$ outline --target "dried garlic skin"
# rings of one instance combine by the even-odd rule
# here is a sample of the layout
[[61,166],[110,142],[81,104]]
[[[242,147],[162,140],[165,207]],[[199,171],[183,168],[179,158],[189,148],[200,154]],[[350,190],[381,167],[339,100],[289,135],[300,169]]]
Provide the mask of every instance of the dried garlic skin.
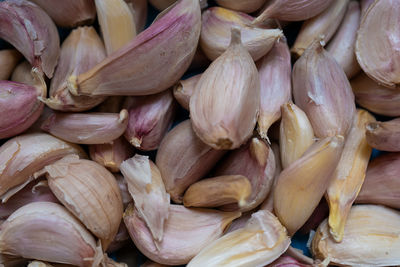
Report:
[[21,58],[21,54],[15,50],[13,49],[3,49],[5,50],[0,50],[0,60],[1,64],[0,75],[0,80],[8,80]]
[[240,1],[234,0],[216,0],[216,1],[218,5],[228,9],[242,12],[247,13],[251,13],[256,11],[262,7],[265,2],[265,0],[244,0]]
[[399,142],[400,138],[400,118],[396,118],[389,121],[381,122],[373,122],[369,123],[366,127],[366,135],[368,144],[377,149],[382,151],[399,152],[400,150],[400,146]]
[[190,97],[192,96],[195,89],[196,85],[199,80],[201,76],[201,74],[200,74],[193,76],[185,80],[180,80],[173,88],[173,93],[174,97],[177,101],[184,109],[189,110]]

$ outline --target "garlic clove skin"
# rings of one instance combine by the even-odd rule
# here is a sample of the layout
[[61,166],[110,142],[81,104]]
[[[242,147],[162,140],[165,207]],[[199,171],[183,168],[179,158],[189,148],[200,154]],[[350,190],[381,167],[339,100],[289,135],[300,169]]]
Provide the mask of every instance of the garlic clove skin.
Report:
[[136,32],[139,33],[144,30],[146,24],[147,18],[148,9],[147,5],[147,0],[124,0],[127,4],[133,16],[134,22],[136,26]]
[[0,80],[8,80],[13,71],[21,58],[21,54],[15,50],[13,49],[3,49],[5,50],[0,50],[0,59],[1,65],[0,76]]
[[262,7],[265,2],[265,0],[246,0],[242,1],[230,0],[218,0],[216,1],[218,5],[228,9],[242,12],[247,13],[251,13],[256,11]]
[[199,80],[201,76],[201,74],[200,74],[193,76],[185,80],[180,80],[173,88],[173,93],[174,97],[177,101],[184,109],[189,110],[190,97],[192,96],[195,89],[196,85]]
[[57,64],[60,51],[60,44],[58,32],[54,23],[48,15],[40,7],[33,3],[25,0],[11,0],[0,3],[0,14],[3,22],[0,31],[0,37],[11,44],[29,61],[32,66],[37,68],[45,73],[50,79],[53,75],[55,67]]

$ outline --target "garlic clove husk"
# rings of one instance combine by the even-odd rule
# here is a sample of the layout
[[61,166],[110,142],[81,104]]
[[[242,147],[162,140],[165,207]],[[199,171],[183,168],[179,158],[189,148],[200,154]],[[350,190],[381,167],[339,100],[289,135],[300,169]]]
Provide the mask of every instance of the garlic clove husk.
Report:
[[184,109],[189,110],[190,97],[192,96],[195,89],[196,85],[199,80],[201,76],[201,74],[199,74],[184,80],[180,80],[173,88],[173,93],[174,97],[177,101]]
[[208,209],[189,209],[179,205],[170,205],[169,214],[169,218],[165,221],[163,241],[157,246],[153,243],[153,238],[145,223],[139,216],[138,212],[130,205],[124,213],[124,221],[129,231],[131,237],[136,246],[145,256],[158,263],[170,265],[179,265],[186,264],[206,246],[221,236],[231,221],[240,216],[240,212],[224,212]]
[[376,149],[385,151],[396,152],[400,152],[400,146],[399,142],[400,138],[400,118],[396,118],[389,121],[381,122],[373,122],[369,123],[366,127],[366,138],[369,145]]
[[190,113],[193,129],[202,141],[216,149],[234,149],[245,143],[252,135],[258,117],[260,90],[260,82],[258,72],[253,60],[241,42],[241,33],[239,28],[233,27],[231,31],[232,38],[230,46],[220,57],[211,63],[207,70],[203,73],[197,84],[193,95],[190,99]]
[[124,0],[128,6],[133,16],[134,22],[136,26],[136,33],[139,33],[144,30],[146,24],[147,18],[148,9],[147,5],[147,0]]
[[354,96],[351,90],[350,84],[343,70],[329,53],[325,51],[319,41],[315,41],[304,53],[295,64],[292,72],[293,92],[295,104],[305,112],[313,127],[315,136],[319,138],[324,138],[328,136],[339,135],[345,136],[351,126],[355,110]]
[[160,172],[157,167],[147,156],[135,155],[134,157],[124,161],[121,165],[121,171],[127,183],[129,191],[132,197],[139,217],[143,219],[151,233],[155,242],[160,243],[163,239],[164,229],[164,225],[169,215],[170,198],[169,194],[167,194]]
[[42,125],[41,129],[59,138],[69,142],[80,144],[102,144],[109,143],[121,136],[126,130],[128,122],[128,111],[124,109],[119,113],[55,113],[48,117],[46,121]]
[[32,66],[37,68],[45,73],[47,77],[51,78],[58,60],[60,49],[60,43],[57,29],[52,19],[40,7],[33,3],[25,0],[12,0],[0,2],[0,15],[2,18],[2,26],[0,30],[0,37],[11,44],[29,61]]
[[251,13],[256,11],[262,7],[265,2],[265,0],[244,0],[240,1],[234,0],[216,0],[216,1],[218,5],[228,9],[242,12],[247,13]]
[[[85,73],[70,77],[69,89],[75,95],[145,95],[158,93],[174,85],[188,68],[195,53],[200,34],[201,22],[199,0],[180,0],[148,28],[123,47]],[[155,78],[154,73],[164,73],[160,76]]]
[[281,29],[275,29],[259,28],[251,25],[252,19],[254,18],[244,13],[235,11],[219,7],[212,7],[203,12],[202,17],[202,26],[200,40],[200,45],[202,50],[209,59],[213,61],[225,52],[229,46],[231,38],[230,33],[230,29],[233,27],[239,27],[241,31],[243,45],[248,51],[255,61],[259,59],[270,51],[276,41],[283,36]]
[[351,207],[359,192],[364,181],[367,167],[372,151],[372,149],[367,142],[365,128],[367,124],[376,120],[371,114],[364,110],[358,110],[354,118],[352,127],[346,139],[341,157],[327,190],[326,196],[329,206],[329,221],[330,233],[335,241],[340,242],[343,238],[346,220]]
[[9,79],[10,76],[21,58],[21,54],[15,50],[13,49],[3,49],[5,50],[0,50],[0,59],[1,65],[0,76],[0,80],[5,80]]
[[260,211],[253,214],[251,218],[248,222],[245,227],[229,233],[213,242],[206,247],[189,262],[188,267],[203,266],[264,266],[272,262],[285,252],[290,244],[290,239],[285,228],[281,225],[278,219],[271,213],[267,211]]
[[182,203],[183,192],[192,184],[200,179],[209,172],[212,168],[225,153],[223,150],[216,150],[205,144],[200,140],[194,132],[190,120],[186,120],[175,127],[164,137],[159,147],[156,157],[156,164],[160,171],[166,189],[175,203]]

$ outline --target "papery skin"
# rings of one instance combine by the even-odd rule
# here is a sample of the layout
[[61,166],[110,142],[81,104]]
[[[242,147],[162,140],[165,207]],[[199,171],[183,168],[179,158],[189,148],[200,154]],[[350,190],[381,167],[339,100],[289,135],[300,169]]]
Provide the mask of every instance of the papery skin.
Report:
[[1,65],[0,76],[0,80],[5,80],[9,79],[10,76],[16,66],[18,62],[21,58],[21,54],[16,51],[17,50],[11,49],[3,49],[5,50],[0,50],[0,59]]
[[244,0],[240,1],[234,0],[218,0],[216,1],[218,5],[232,10],[239,11],[247,13],[251,13],[256,11],[262,7],[262,6],[265,2],[265,0]]
[[54,23],[48,15],[39,7],[35,4],[25,0],[9,0],[0,3],[0,23],[2,26],[0,29],[0,37],[11,44],[30,62],[32,66],[37,68],[45,73],[47,77],[51,78],[58,60],[60,49],[60,44],[58,32]]
[[291,98],[292,85],[291,84],[291,63],[290,52],[284,36],[275,42],[274,46],[267,55],[260,59],[257,63],[257,67],[259,72],[260,82],[260,111],[258,119],[258,126],[257,130],[261,137],[265,139],[268,138],[267,133],[271,125],[281,117],[281,107],[284,103],[288,102]]
[[[145,95],[158,93],[170,87],[180,79],[183,74],[188,68],[195,53],[200,34],[201,22],[201,17],[199,4],[199,0],[180,0],[176,5],[165,14],[157,19],[152,25],[123,47],[108,57],[89,71],[76,77],[70,76],[70,91],[75,95]],[[163,75],[155,78],[154,73],[162,73]]]
[[174,86],[173,91],[174,96],[177,101],[184,109],[189,110],[190,97],[192,96],[195,89],[196,85],[199,80],[201,76],[201,74],[199,74],[184,80],[181,80]]
[[177,104],[170,89],[155,95],[146,96],[128,97],[125,99],[124,106],[129,112],[129,119],[127,128],[124,134],[125,137],[132,145],[141,150],[148,151],[157,149],[162,139],[165,135],[172,124],[177,110]]
[[259,59],[270,51],[276,41],[283,36],[282,31],[278,29],[259,28],[251,25],[251,23],[254,18],[246,14],[219,7],[212,7],[203,12],[202,17],[202,27],[200,39],[200,45],[202,50],[211,61],[213,61],[225,52],[229,46],[231,38],[230,29],[235,26],[240,28],[242,36],[242,41],[243,45],[248,51],[255,61]]
[[400,152],[400,117],[392,120],[383,122],[372,122],[366,126],[366,135],[368,144],[375,148],[379,150],[394,152]]
[[156,248],[151,234],[144,222],[139,216],[137,212],[132,206],[128,207],[124,214],[124,221],[128,229],[130,235],[137,248],[147,257],[156,262],[169,265],[179,265],[186,264],[206,246],[221,236],[231,221],[240,216],[240,212],[224,212],[208,209],[189,209],[179,205],[171,205],[169,211],[169,218],[165,223],[163,240]]
[[61,205],[49,202],[36,202],[28,204],[14,212],[2,225],[2,230],[0,234],[0,252],[9,255],[21,256],[27,258],[34,258],[40,260],[70,264],[83,267],[97,266],[101,261],[103,256],[98,250],[95,239],[84,226]]
[[148,9],[147,4],[148,0],[124,0],[128,5],[129,8],[132,13],[135,22],[136,28],[136,32],[139,33],[143,30],[146,24],[147,18]]
[[252,215],[245,227],[234,231],[227,234],[213,242],[206,247],[189,262],[188,267],[203,266],[264,266],[272,262],[285,252],[290,244],[290,239],[285,228],[281,225],[278,219],[271,213],[267,211],[258,211]]
[[222,150],[216,150],[205,144],[199,139],[192,129],[191,120],[186,120],[175,127],[164,137],[161,143],[156,156],[156,164],[160,171],[167,191],[170,195],[172,200],[176,203],[182,203],[182,197],[185,190],[192,184],[206,175],[217,162],[226,152]]
[[400,238],[398,234],[398,230],[400,226],[400,212],[382,206],[368,205],[357,205],[352,207],[347,221],[343,241],[337,244],[329,235],[328,225],[326,220],[320,225],[314,236],[311,249],[314,257],[321,260],[327,259],[326,263],[342,266],[397,266],[400,262],[400,257],[398,253],[400,245]]
[[343,70],[329,53],[325,51],[319,41],[315,41],[295,63],[292,74],[293,89],[293,93],[295,104],[301,108],[307,115],[312,125],[316,137],[323,138],[328,136],[339,135],[345,136],[351,126],[353,117],[355,113],[354,95],[351,89],[350,84]]
[[6,192],[11,189],[19,191],[19,186],[24,186],[30,181],[36,178],[34,174],[47,165],[67,155],[75,154],[83,158],[86,158],[84,151],[78,146],[65,142],[46,133],[33,133],[29,134],[20,135],[9,140],[0,147],[0,195],[4,203],[9,196],[5,196]]
[[124,109],[119,113],[53,113],[42,125],[41,129],[57,137],[70,142],[80,144],[102,144],[109,143],[121,136],[126,129],[128,122],[128,112]]

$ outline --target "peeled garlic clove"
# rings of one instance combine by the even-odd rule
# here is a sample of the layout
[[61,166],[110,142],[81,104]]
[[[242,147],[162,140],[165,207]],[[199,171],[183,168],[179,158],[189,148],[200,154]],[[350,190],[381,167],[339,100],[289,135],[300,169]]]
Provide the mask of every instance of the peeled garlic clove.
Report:
[[346,139],[341,157],[332,178],[326,194],[330,212],[328,221],[331,235],[336,242],[342,242],[346,221],[352,205],[358,194],[364,181],[366,171],[372,149],[367,142],[365,128],[367,124],[376,120],[371,114],[364,110],[359,110],[354,118],[352,127]]
[[133,156],[134,152],[133,148],[123,137],[119,137],[110,143],[104,144],[90,145],[89,148],[90,158],[108,169],[112,172],[119,172],[121,163],[125,160]]
[[236,205],[228,205],[221,207],[222,209],[233,210],[248,211],[255,208],[264,201],[271,189],[275,171],[275,159],[274,154],[268,144],[261,139],[254,137],[244,146],[234,151],[230,152],[230,154],[218,164],[215,171],[215,175],[242,175],[249,179],[251,186],[251,194],[247,201],[243,206],[239,207]]
[[182,203],[182,196],[185,190],[192,184],[204,177],[224,154],[226,151],[219,150],[215,150],[202,142],[197,136],[192,129],[191,120],[186,120],[175,127],[164,137],[161,143],[156,156],[156,164],[159,169],[167,191],[170,195],[172,200],[177,203]]
[[295,64],[292,72],[293,92],[295,103],[298,106],[307,114],[317,138],[323,138],[328,136],[339,135],[345,136],[351,126],[355,110],[354,96],[351,90],[350,84],[343,70],[329,53],[324,50],[320,42],[315,41],[304,53]]
[[280,148],[281,162],[283,169],[287,168],[289,165],[301,157],[304,153],[314,142],[314,132],[310,122],[304,112],[294,104],[291,102],[289,102],[282,106],[282,119],[280,125]]
[[32,66],[37,68],[45,73],[47,77],[51,78],[57,63],[60,51],[59,43],[60,43],[57,29],[54,23],[48,15],[40,7],[33,3],[25,0],[12,0],[8,1],[0,2],[0,15],[2,18],[2,26],[0,30],[0,37],[14,46],[29,61]]
[[[200,33],[201,24],[199,0],[180,0],[148,28],[123,47],[85,73],[70,77],[70,91],[75,95],[145,95],[158,93],[174,85],[182,76],[189,66],[195,53]],[[164,75],[154,75],[160,72]]]
[[208,209],[189,209],[179,205],[170,205],[169,212],[169,218],[165,221],[163,241],[156,247],[153,242],[153,238],[145,223],[139,216],[138,212],[130,205],[124,213],[124,221],[129,231],[131,237],[136,246],[145,256],[158,263],[170,265],[179,265],[186,264],[206,246],[221,236],[231,221],[240,216],[240,212],[224,212]]
[[400,116],[400,91],[387,88],[378,84],[371,79],[364,73],[361,73],[357,76],[351,80],[351,84],[355,97],[357,104],[375,113],[382,115],[394,117]]
[[127,3],[123,0],[94,0],[97,12],[98,19],[106,49],[108,55],[116,51],[129,42],[136,36],[136,27],[133,15]]
[[356,75],[360,71],[360,67],[357,61],[355,54],[355,45],[357,33],[360,23],[360,4],[356,1],[349,1],[348,7],[341,24],[337,31],[329,43],[327,47],[327,51],[331,54],[343,69],[349,79]]
[[193,76],[185,80],[181,80],[174,86],[173,90],[173,94],[178,103],[184,108],[184,109],[189,110],[190,97],[192,96],[196,86],[201,76],[201,74],[200,74]]
[[260,82],[257,69],[250,55],[242,44],[240,29],[234,26],[231,32],[232,37],[230,46],[219,58],[214,61],[202,75],[196,86],[194,93],[190,100],[190,115],[194,130],[201,140],[215,149],[233,149],[237,148],[248,140],[252,135],[257,119],[259,106],[260,88]]
[[266,20],[271,18],[276,19],[287,21],[299,21],[308,19],[315,16],[328,8],[330,4],[334,2],[333,0],[272,0],[268,1],[261,14],[255,19],[254,24],[259,24]]
[[48,134],[42,133],[32,133],[30,134],[20,135],[9,140],[0,147],[0,193],[1,199],[5,202],[10,195],[5,196],[5,193],[11,189],[18,189],[18,186],[25,185],[30,181],[34,179],[34,173],[39,171],[47,165],[67,155],[76,154],[81,157],[85,158],[86,156],[83,150],[78,146],[71,144],[65,142]]
[[166,9],[176,2],[176,0],[149,0],[150,4],[157,9],[161,11]]
[[232,0],[218,0],[216,1],[218,5],[231,10],[239,11],[247,13],[251,13],[256,11],[262,7],[265,2],[265,0],[246,0],[242,1]]
[[289,256],[282,256],[276,260],[265,267],[311,267],[314,265],[304,264]]
[[260,82],[260,110],[258,120],[258,132],[262,138],[268,140],[267,133],[271,125],[281,117],[281,106],[291,99],[291,61],[289,49],[286,42],[286,38],[282,38],[275,42],[274,46],[269,53],[257,62],[257,67],[259,72]]
[[227,234],[213,242],[206,247],[189,262],[188,267],[203,266],[264,266],[272,262],[285,252],[290,244],[290,239],[285,228],[281,225],[278,219],[271,213],[267,211],[260,211],[253,214],[245,227]]
[[124,161],[121,165],[121,171],[127,183],[129,191],[132,197],[139,217],[143,219],[156,242],[160,242],[163,240],[164,228],[164,224],[169,215],[170,198],[166,191],[160,172],[155,164],[147,156],[135,155],[134,157]]
[[308,47],[317,39],[322,37],[325,43],[329,42],[341,23],[346,12],[349,0],[335,0],[327,9],[318,15],[313,18],[306,21],[302,26],[294,44],[291,49],[291,52],[295,54],[297,57],[301,56]]
[[0,59],[1,65],[0,76],[0,80],[6,80],[9,78],[17,64],[21,57],[21,54],[16,51],[17,50],[11,49],[7,49],[3,50],[0,50]]
[[274,29],[258,28],[251,25],[252,19],[254,18],[246,14],[219,7],[212,7],[203,12],[202,17],[202,27],[200,39],[200,45],[203,51],[209,59],[213,61],[225,52],[228,48],[231,40],[230,31],[231,27],[239,27],[241,31],[243,45],[248,51],[254,60],[258,60],[259,59],[270,51],[276,40],[283,36],[282,31],[278,29]]
[[[36,202],[28,204],[14,212],[2,225],[0,235],[0,252],[9,255],[21,256],[25,258],[32,259],[69,264],[82,267],[91,266],[97,266],[101,261],[103,256],[96,244],[95,240],[88,230],[73,216],[61,205],[49,202]],[[48,241],[51,236],[51,243]]]
[[331,264],[345,266],[396,266],[400,264],[400,257],[398,252],[400,247],[400,238],[398,234],[398,230],[400,226],[400,212],[380,206],[368,205],[361,205],[352,207],[347,221],[343,239],[340,243],[335,242],[329,235],[327,220],[322,223],[314,236],[311,249],[314,256],[319,259],[328,261]]
[[301,158],[297,160],[281,172],[274,190],[274,211],[282,223],[287,228],[290,235],[292,235],[305,223],[319,203],[329,184],[333,173],[339,161],[345,139],[341,136],[333,136],[321,140],[312,145],[304,154]]
[[82,221],[85,226],[102,241],[103,249],[106,250],[108,245],[112,241],[118,230],[122,217],[123,209],[121,196],[118,185],[113,175],[101,165],[89,160],[80,159],[75,156],[69,156],[45,167],[46,176],[48,180],[49,187],[63,205],[73,214]]
[[400,83],[400,65],[398,64],[400,56],[398,49],[398,41],[400,37],[400,28],[397,27],[400,8],[400,2],[391,0],[385,0],[381,1],[376,1],[371,5],[363,18],[357,35],[356,48],[356,54],[358,62],[365,73],[379,84],[391,88],[398,88]]
[[134,22],[136,26],[136,32],[139,33],[144,29],[146,24],[148,11],[147,10],[147,0],[124,0],[128,6],[133,16]]
[[124,107],[128,110],[129,114],[128,126],[124,134],[125,137],[132,145],[141,150],[148,151],[157,149],[162,139],[165,135],[172,124],[177,109],[177,105],[170,89],[159,94],[147,96],[127,97],[124,103]]
[[221,176],[205,179],[202,180],[193,184],[187,189],[183,198],[183,202],[186,207],[217,207],[225,204],[238,203],[239,206],[244,206],[248,198],[251,194],[251,184],[245,176],[239,175],[227,175],[225,176]]
[[379,150],[387,151],[396,152],[400,151],[400,117],[392,120],[384,122],[373,122],[369,123],[366,127],[366,136],[368,144],[375,148]]
[[42,125],[42,130],[48,132],[57,137],[69,142],[80,144],[102,144],[109,143],[121,136],[126,129],[128,122],[128,111],[124,109],[119,113],[53,113]]

